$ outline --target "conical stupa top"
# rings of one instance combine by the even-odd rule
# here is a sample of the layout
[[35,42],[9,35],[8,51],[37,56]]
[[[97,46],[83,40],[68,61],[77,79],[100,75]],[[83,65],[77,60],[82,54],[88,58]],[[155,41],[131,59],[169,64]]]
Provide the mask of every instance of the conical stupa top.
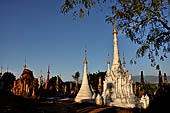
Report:
[[26,59],[25,57],[24,64],[24,69],[26,69]]
[[115,21],[114,23],[114,29],[113,33],[114,39],[113,38],[114,49],[113,62],[112,66],[114,64],[120,64],[119,52],[118,47],[117,33],[116,28]]
[[109,53],[108,55],[108,59],[107,64],[110,64],[109,57]]
[[42,69],[40,72],[40,76],[39,85],[39,89],[41,87],[42,83]]
[[1,68],[0,73],[2,73],[2,65]]
[[124,54],[123,52],[123,64],[125,65],[126,64]]
[[87,64],[86,55],[86,53],[87,51],[85,47],[85,57],[84,64]]
[[42,69],[40,72],[40,78],[42,78]]
[[118,34],[117,30],[116,32],[116,28],[115,19],[114,21],[114,29],[112,33],[114,36],[115,33]]
[[47,78],[46,81],[45,88],[46,90],[49,82],[49,73],[50,75],[49,67],[51,66],[48,66]]
[[50,73],[50,72],[49,69],[50,71],[50,66],[48,66],[48,72],[46,73]]
[[118,63],[120,63],[120,56],[118,59]]
[[7,67],[7,73],[8,71],[8,65]]

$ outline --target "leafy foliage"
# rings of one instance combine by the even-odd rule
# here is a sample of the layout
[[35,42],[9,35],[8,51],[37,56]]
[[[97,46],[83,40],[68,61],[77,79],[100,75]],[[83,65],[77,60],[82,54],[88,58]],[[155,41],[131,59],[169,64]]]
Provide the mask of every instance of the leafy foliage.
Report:
[[73,74],[72,76],[74,80],[78,80],[78,79],[80,75],[79,71],[78,73],[77,71],[74,76]]
[[16,79],[13,73],[7,72],[5,72],[2,77],[1,79],[1,83],[2,81],[4,84],[4,88],[7,92],[11,92],[10,91],[14,84],[14,80]]
[[98,92],[99,76],[101,76],[101,79],[102,83],[101,83],[103,87],[103,82],[105,78],[106,72],[97,72],[95,73],[90,73],[88,74],[88,78],[90,78],[89,81],[90,84],[95,91]]
[[155,56],[156,57],[157,57],[162,61],[164,61],[170,51],[170,26],[168,26],[168,18],[170,18],[170,0],[65,0],[64,4],[62,5],[61,12],[64,14],[71,12],[73,13],[73,17],[74,19],[78,17],[81,19],[86,15],[90,16],[90,12],[92,8],[98,9],[96,7],[98,6],[101,7],[107,5],[108,7],[108,12],[112,11],[110,15],[106,15],[106,22],[109,23],[113,23],[116,18],[117,25],[119,29],[124,33],[126,34],[126,37],[139,46],[137,50],[136,51],[136,56],[132,59],[130,63],[136,63],[136,59],[147,55],[151,62],[151,66],[156,66],[157,69],[159,69],[159,65],[156,64]]

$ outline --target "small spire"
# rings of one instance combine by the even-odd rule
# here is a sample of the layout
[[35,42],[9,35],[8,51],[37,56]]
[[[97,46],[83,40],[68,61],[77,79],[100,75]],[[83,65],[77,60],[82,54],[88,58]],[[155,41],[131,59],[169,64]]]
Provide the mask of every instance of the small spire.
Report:
[[1,69],[0,73],[2,74],[2,69],[3,67],[1,65]]
[[40,78],[42,78],[42,69],[40,72]]
[[26,58],[25,56],[24,65],[24,69],[26,69]]
[[107,64],[110,64],[109,57],[109,52],[108,54],[108,59]]
[[114,36],[115,33],[118,34],[117,30],[116,32],[116,28],[115,19],[114,21],[114,29],[112,33]]
[[7,66],[7,73],[8,71],[8,64]]
[[48,73],[50,73],[50,66],[48,66]]
[[120,58],[118,58],[118,63],[120,63]]
[[123,64],[125,65],[126,64],[124,54],[123,52]]
[[42,83],[42,69],[40,72],[40,76],[39,85],[39,89],[41,87]]
[[86,55],[86,53],[87,51],[85,47],[85,57],[84,64],[87,64]]

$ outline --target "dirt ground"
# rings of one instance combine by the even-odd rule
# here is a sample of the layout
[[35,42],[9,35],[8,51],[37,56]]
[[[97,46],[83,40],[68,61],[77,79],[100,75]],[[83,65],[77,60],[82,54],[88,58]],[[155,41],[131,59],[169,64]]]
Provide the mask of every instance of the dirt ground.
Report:
[[73,101],[72,100],[74,99],[67,98],[63,99],[59,98],[37,99],[26,99],[22,97],[11,95],[6,96],[2,95],[0,95],[0,113],[88,113],[86,112],[91,113],[132,113],[137,112],[133,109],[127,109],[119,108],[104,106],[98,106],[94,104],[84,103],[80,104]]

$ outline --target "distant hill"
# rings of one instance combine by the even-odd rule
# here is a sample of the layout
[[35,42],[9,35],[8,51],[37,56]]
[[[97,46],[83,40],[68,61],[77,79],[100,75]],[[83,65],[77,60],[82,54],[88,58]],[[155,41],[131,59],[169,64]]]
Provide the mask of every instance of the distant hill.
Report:
[[[158,76],[144,76],[144,80],[145,82],[154,83],[158,83],[158,81],[159,83]],[[141,82],[140,81],[141,76],[139,75],[137,76],[132,76],[133,83],[137,82]],[[170,76],[167,76],[168,82],[170,81]],[[164,78],[163,79],[164,81]]]

